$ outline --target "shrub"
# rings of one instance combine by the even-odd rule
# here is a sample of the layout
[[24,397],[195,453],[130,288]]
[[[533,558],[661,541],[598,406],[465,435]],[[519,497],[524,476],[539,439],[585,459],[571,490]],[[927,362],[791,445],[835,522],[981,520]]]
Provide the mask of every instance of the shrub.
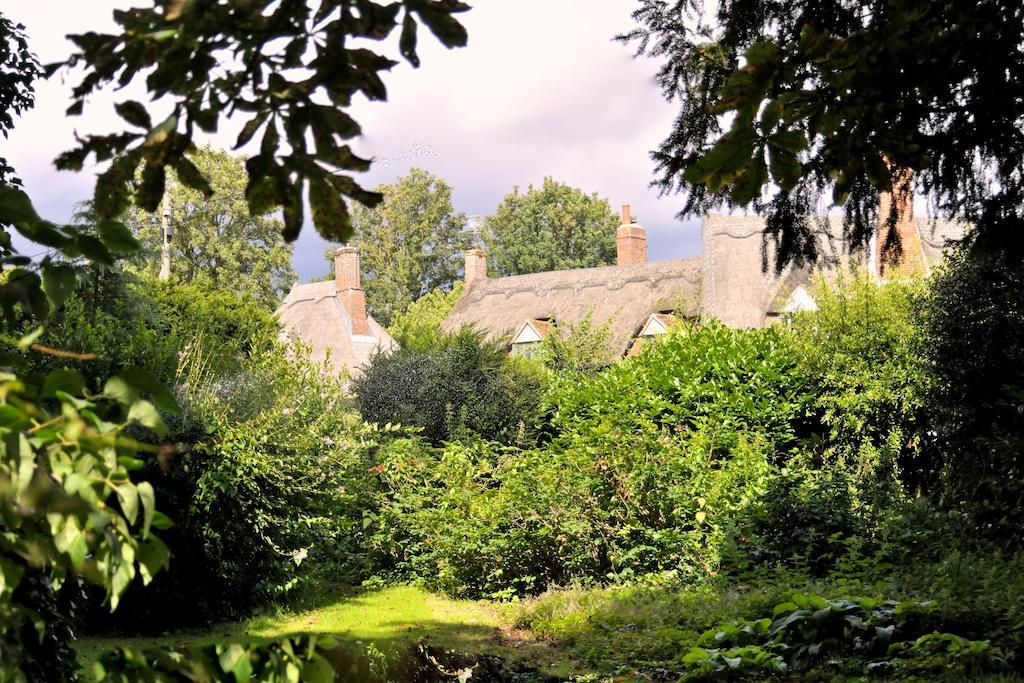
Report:
[[396,442],[382,452],[379,467],[383,488],[371,543],[392,575],[417,579],[454,594],[503,596],[533,592],[572,581],[627,581],[664,572],[680,580],[701,580],[718,571],[720,546],[727,521],[762,492],[777,460],[784,460],[797,439],[807,398],[792,372],[793,359],[775,331],[738,332],[713,323],[697,331],[673,333],[638,356],[593,377],[560,384],[548,399],[553,413],[554,437],[542,448],[512,449],[483,441],[449,444],[438,452],[417,441]]
[[558,327],[542,341],[540,359],[547,368],[555,373],[574,375],[593,375],[608,367],[616,360],[609,348],[608,343],[612,320],[599,324],[594,324],[589,313],[579,322],[566,329]]
[[194,285],[165,283],[124,273],[119,270],[94,267],[84,273],[75,293],[71,295],[40,338],[40,342],[52,347],[90,356],[80,359],[52,356],[37,356],[33,369],[42,372],[69,365],[83,373],[91,384],[97,385],[103,379],[127,367],[145,368],[168,386],[175,383],[184,356],[192,356],[186,363],[194,368],[199,363],[205,376],[237,371],[243,359],[253,353],[269,349],[276,341],[278,326],[272,315],[253,299],[239,297],[236,293]]
[[145,591],[128,594],[132,607],[119,617],[119,625],[145,630],[193,625],[214,620],[240,617],[271,601],[286,598],[309,579],[327,575],[338,581],[359,582],[369,572],[361,544],[363,510],[371,500],[370,454],[376,442],[375,430],[360,427],[356,416],[343,400],[341,380],[302,358],[289,358],[282,348],[273,348],[246,361],[240,373],[196,384],[181,391],[187,418],[178,425],[177,437],[195,441],[182,443],[178,453],[150,466],[158,495],[176,524],[166,536],[174,557],[187,558]]
[[461,296],[465,285],[460,280],[448,291],[438,289],[432,290],[411,304],[405,312],[394,314],[388,331],[401,348],[413,351],[427,351],[440,345],[443,338],[440,327],[444,320]]
[[758,571],[783,566],[808,571],[815,575],[823,575],[845,551],[844,541],[865,530],[858,517],[854,514],[851,488],[841,472],[814,470],[793,463],[767,478],[763,489],[745,508],[736,511],[730,522],[728,561],[740,572]]
[[917,350],[918,329],[913,318],[925,295],[922,281],[894,281],[881,284],[872,281],[866,272],[841,275],[836,282],[819,280],[813,291],[818,310],[796,314],[788,339],[798,360],[796,372],[803,376],[815,395],[813,406],[824,427],[823,457],[828,466],[847,473],[858,486],[859,494],[881,504],[886,504],[899,474],[906,474],[910,485],[917,489],[913,463],[919,452],[918,438],[923,430],[922,414],[925,371]]
[[934,438],[931,443],[933,459],[922,462],[922,469],[942,470],[941,495],[947,506],[971,513],[983,533],[1020,543],[1024,519],[1024,344],[1024,266],[1013,264],[1005,257],[973,253],[965,249],[951,256],[932,282],[931,293],[922,311],[923,349],[930,377],[925,401]]
[[502,344],[486,341],[481,333],[465,328],[458,332],[444,337],[436,347],[425,350],[400,349],[374,355],[363,375],[353,382],[358,408],[365,422],[381,424],[400,424],[421,429],[424,436],[435,445],[448,441],[466,429],[486,439],[521,443],[536,430],[542,378],[530,365],[509,359]]

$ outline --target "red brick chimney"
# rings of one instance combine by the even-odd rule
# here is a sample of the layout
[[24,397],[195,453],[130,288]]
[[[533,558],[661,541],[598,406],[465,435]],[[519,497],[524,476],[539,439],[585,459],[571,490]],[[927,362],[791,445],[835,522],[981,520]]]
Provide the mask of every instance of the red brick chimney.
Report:
[[643,228],[633,224],[629,204],[623,204],[622,209],[622,224],[616,231],[617,264],[621,265],[645,263],[647,259],[646,233]]
[[365,292],[360,285],[360,261],[358,249],[354,247],[343,247],[336,250],[334,256],[335,264],[336,286],[339,299],[346,311],[351,322],[353,335],[370,335],[366,310]]
[[465,270],[464,280],[467,287],[480,280],[487,279],[486,258],[486,252],[481,249],[475,248],[466,251],[464,255],[465,261],[464,272]]
[[[891,192],[879,192],[879,223],[874,257],[877,277],[922,274],[926,271],[923,249],[913,212],[912,172],[904,169],[895,176]],[[896,252],[894,234],[899,237],[900,251]],[[895,206],[895,224],[891,226],[889,222]]]

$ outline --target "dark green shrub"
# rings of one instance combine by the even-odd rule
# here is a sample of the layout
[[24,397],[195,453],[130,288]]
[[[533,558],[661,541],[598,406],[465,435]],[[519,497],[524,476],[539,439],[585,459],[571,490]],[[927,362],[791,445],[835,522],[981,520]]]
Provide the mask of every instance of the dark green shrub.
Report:
[[1012,264],[1004,257],[969,252],[965,249],[952,256],[932,282],[931,293],[922,312],[923,350],[930,376],[925,403],[934,437],[930,443],[932,459],[922,462],[922,469],[942,472],[941,495],[947,506],[969,512],[984,533],[1019,543],[1024,525],[1024,309],[1024,266]]
[[851,488],[842,473],[810,470],[797,465],[780,470],[766,480],[763,491],[742,510],[737,510],[730,522],[732,526],[729,539],[729,561],[739,571],[759,570],[783,566],[809,571],[815,575],[821,575],[834,566],[836,559],[845,551],[844,540],[866,531],[854,512]]
[[381,424],[400,424],[421,429],[425,438],[436,445],[452,439],[463,430],[468,430],[488,440],[520,443],[536,430],[541,387],[540,375],[528,365],[509,358],[502,344],[486,341],[482,335],[468,328],[441,339],[437,345],[423,350],[403,349],[374,355],[363,375],[353,382],[358,408],[365,422]]

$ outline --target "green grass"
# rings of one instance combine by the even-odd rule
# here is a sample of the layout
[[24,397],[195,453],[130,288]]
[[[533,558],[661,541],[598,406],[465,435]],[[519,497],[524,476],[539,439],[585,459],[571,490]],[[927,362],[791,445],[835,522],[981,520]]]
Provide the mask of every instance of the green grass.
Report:
[[75,645],[84,666],[93,661],[103,650],[121,646],[138,647],[164,646],[174,648],[204,645],[215,642],[277,638],[288,634],[311,633],[330,635],[349,642],[373,644],[383,650],[398,651],[419,642],[471,655],[494,655],[512,662],[523,663],[549,674],[565,676],[580,672],[563,650],[552,646],[525,632],[513,630],[511,611],[489,602],[448,599],[415,587],[394,587],[375,591],[343,593],[321,597],[318,606],[293,612],[268,613],[243,621],[219,625],[209,630],[176,634],[155,638],[88,638],[79,640]]

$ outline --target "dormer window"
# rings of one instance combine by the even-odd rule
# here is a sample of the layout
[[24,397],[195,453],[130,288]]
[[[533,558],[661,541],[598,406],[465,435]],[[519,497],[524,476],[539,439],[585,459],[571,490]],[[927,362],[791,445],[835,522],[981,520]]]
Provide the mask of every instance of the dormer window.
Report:
[[553,318],[538,318],[525,321],[511,342],[511,355],[530,358],[535,357],[539,352],[543,340],[554,330],[555,324]]
[[645,344],[666,333],[681,322],[680,318],[676,316],[674,310],[661,310],[656,313],[650,314],[640,327],[624,356],[632,357],[638,354]]

